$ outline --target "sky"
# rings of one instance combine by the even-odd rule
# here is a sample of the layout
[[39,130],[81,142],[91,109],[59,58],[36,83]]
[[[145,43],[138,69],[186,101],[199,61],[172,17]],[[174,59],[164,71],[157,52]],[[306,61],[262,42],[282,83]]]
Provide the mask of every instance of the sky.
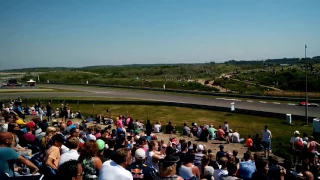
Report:
[[188,0],[0,0],[0,69],[24,68],[33,67],[77,67],[99,65],[145,64],[174,63],[202,63],[211,61],[222,62],[233,59],[238,60],[259,60],[272,58],[295,57],[304,57],[304,45],[308,44],[307,57],[320,56],[320,0]]

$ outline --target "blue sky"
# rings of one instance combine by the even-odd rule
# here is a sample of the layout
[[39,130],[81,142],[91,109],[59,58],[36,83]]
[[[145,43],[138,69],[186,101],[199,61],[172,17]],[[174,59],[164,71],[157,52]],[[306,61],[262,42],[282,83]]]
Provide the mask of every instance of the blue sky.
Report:
[[113,65],[147,63],[185,63],[206,62],[210,61],[221,62],[232,59],[239,60],[250,60],[289,57],[304,57],[304,44],[308,44],[308,56],[320,55],[320,0],[314,0],[215,0],[41,0],[0,0],[0,69],[32,67],[40,67],[61,66],[76,67],[94,65]]

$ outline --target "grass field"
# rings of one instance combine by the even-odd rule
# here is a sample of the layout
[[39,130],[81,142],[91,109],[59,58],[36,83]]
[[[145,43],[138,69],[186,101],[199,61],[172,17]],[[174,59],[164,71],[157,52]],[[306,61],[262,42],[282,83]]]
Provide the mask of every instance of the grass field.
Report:
[[[264,127],[267,124],[272,132],[273,136],[273,142],[289,142],[291,136],[294,131],[298,129],[301,133],[305,132],[311,135],[312,131],[312,124],[308,126],[301,126],[302,122],[295,122],[298,126],[290,126],[284,123],[284,119],[267,118],[248,115],[233,114],[222,112],[177,107],[159,106],[131,105],[99,105],[77,104],[69,104],[69,106],[74,111],[79,109],[84,115],[100,114],[104,114],[107,109],[111,110],[111,116],[114,118],[119,115],[126,115],[130,116],[134,119],[138,119],[144,122],[148,119],[153,123],[160,121],[163,126],[167,124],[169,120],[176,125],[178,130],[181,131],[184,121],[190,125],[192,121],[201,124],[213,124],[217,129],[219,125],[223,125],[224,121],[228,121],[231,129],[236,129],[241,135],[241,137],[246,138],[248,134],[253,135],[260,132]],[[59,104],[53,104],[54,107],[59,107]]]

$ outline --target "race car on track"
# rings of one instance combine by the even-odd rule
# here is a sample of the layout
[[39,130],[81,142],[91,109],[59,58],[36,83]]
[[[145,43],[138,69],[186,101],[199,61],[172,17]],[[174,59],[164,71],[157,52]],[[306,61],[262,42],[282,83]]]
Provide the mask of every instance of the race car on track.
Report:
[[[319,104],[314,103],[310,103],[308,102],[307,106],[312,107],[319,107]],[[306,104],[306,102],[299,102],[299,106],[305,106]]]

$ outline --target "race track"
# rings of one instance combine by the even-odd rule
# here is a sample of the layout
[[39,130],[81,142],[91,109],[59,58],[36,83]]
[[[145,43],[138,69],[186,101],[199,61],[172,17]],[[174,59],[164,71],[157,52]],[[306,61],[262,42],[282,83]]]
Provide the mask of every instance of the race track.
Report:
[[[9,98],[7,99],[16,98],[19,96],[23,98],[32,98],[65,97],[95,97],[118,98],[122,98],[148,100],[158,101],[173,102],[189,103],[194,104],[209,105],[225,107],[230,107],[230,102],[235,102],[235,107],[237,108],[260,111],[280,113],[286,114],[301,115],[303,116],[305,113],[305,108],[303,107],[285,104],[278,104],[263,102],[255,102],[235,100],[228,100],[221,98],[214,98],[203,96],[198,96],[183,94],[163,93],[148,91],[142,91],[134,90],[109,88],[105,88],[86,86],[59,85],[58,85],[40,85],[43,87],[49,88],[73,90],[81,91],[83,92],[40,92],[8,93],[0,93],[0,98]],[[309,107],[309,117],[320,117],[320,108],[314,107]]]

